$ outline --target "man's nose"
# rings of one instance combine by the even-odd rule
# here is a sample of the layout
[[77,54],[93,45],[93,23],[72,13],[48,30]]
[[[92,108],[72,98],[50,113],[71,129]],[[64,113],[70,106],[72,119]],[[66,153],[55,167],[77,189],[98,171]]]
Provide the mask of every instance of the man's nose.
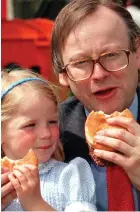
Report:
[[91,75],[92,80],[97,80],[95,81],[104,80],[110,73],[110,72],[105,70],[100,63],[95,63],[93,68],[93,72],[92,77]]
[[41,139],[47,138],[47,139],[51,137],[51,131],[49,127],[47,126],[43,127],[40,127],[38,131],[38,137]]

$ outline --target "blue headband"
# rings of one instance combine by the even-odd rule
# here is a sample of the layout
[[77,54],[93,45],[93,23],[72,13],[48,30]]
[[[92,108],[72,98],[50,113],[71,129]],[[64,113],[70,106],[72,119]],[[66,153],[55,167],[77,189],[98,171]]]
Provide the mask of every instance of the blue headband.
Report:
[[15,87],[19,85],[24,83],[25,82],[36,80],[39,81],[46,83],[48,85],[46,81],[39,78],[25,78],[20,80],[19,80],[11,84],[6,90],[1,93],[1,99],[11,90]]

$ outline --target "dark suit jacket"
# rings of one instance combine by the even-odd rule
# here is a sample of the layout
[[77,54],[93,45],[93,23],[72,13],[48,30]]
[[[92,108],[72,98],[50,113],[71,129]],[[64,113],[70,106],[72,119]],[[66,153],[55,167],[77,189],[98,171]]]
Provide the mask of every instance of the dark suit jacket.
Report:
[[[85,137],[84,128],[86,117],[84,108],[82,104],[74,97],[70,97],[70,98],[66,100],[62,103],[61,102],[59,110],[60,112],[60,138],[63,144],[65,155],[65,162],[68,162],[76,157],[80,157],[84,158],[90,163],[91,160],[89,156],[89,152],[88,147],[85,141],[86,141]],[[140,88],[137,88],[138,100],[138,116],[137,121],[140,125]],[[140,209],[140,193],[138,190],[139,206],[139,211]]]

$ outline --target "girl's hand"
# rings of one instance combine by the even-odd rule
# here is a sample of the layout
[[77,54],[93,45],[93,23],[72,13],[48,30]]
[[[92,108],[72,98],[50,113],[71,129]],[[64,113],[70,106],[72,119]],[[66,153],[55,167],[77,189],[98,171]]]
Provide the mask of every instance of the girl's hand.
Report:
[[42,199],[40,191],[40,185],[38,169],[36,166],[31,165],[27,164],[29,165],[19,166],[15,166],[12,173],[9,174],[9,179],[13,186],[16,191],[17,195],[22,206],[25,210],[32,210],[32,207],[34,203],[36,203]]
[[120,117],[112,117],[114,118],[109,118],[107,122],[111,125],[118,125],[123,127],[126,129],[107,129],[99,131],[95,137],[97,143],[99,143],[112,147],[118,151],[122,153],[123,154],[120,154],[116,152],[112,152],[101,150],[95,150],[94,153],[99,157],[109,161],[113,162],[118,165],[119,165],[125,170],[129,177],[131,181],[136,187],[139,191],[140,189],[140,126],[137,122],[130,118]]
[[1,170],[1,208],[2,210],[8,206],[15,197],[16,199],[16,191],[15,191],[13,186],[9,180],[8,176],[8,172],[9,170],[2,167]]

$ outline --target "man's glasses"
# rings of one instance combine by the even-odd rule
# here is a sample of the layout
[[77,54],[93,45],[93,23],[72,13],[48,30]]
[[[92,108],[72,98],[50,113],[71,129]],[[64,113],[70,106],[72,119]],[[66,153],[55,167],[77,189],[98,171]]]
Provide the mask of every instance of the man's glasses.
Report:
[[84,58],[80,60],[70,62],[70,63],[66,65],[62,68],[62,72],[66,72],[69,78],[73,81],[78,81],[88,79],[93,73],[95,64],[98,63],[107,71],[113,72],[121,70],[128,66],[129,62],[129,58],[130,52],[129,50],[118,50],[114,52],[103,53],[99,58],[95,60],[90,57]]

